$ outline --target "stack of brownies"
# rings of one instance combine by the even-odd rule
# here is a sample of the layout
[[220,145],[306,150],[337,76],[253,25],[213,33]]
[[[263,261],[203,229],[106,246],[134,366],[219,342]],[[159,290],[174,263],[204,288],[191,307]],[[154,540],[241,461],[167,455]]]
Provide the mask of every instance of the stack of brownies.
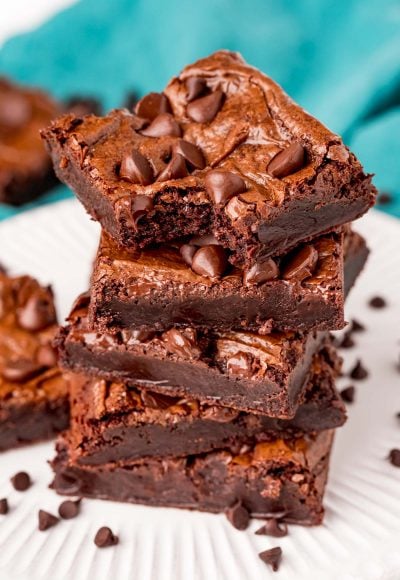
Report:
[[343,300],[362,268],[368,254],[364,240],[348,226],[374,203],[375,190],[356,158],[344,147],[342,140],[292,102],[279,86],[231,52],[221,51],[190,66],[170,82],[163,93],[150,93],[136,105],[134,113],[117,109],[104,117],[66,115],[43,132],[58,177],[73,188],[89,213],[103,228],[89,293],[78,298],[57,340],[62,364],[70,381],[71,425],[57,443],[54,487],[59,493],[229,513],[236,524],[243,527],[243,514],[259,517],[277,517],[291,523],[319,524],[323,515],[322,500],[334,430],[345,422],[345,411],[334,385],[341,365],[328,331],[344,327]]

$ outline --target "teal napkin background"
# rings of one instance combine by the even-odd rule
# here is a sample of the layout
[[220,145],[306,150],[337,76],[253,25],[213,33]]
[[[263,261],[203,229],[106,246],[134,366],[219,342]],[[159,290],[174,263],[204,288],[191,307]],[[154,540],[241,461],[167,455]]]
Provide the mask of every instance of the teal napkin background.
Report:
[[[135,89],[139,95],[151,90],[161,90],[168,80],[186,64],[219,48],[239,50],[246,59],[282,84],[292,97],[343,137],[359,156],[367,170],[376,174],[375,183],[381,189],[396,194],[393,202],[381,208],[400,217],[400,1],[396,0],[200,0],[83,0],[58,14],[39,28],[11,39],[0,49],[0,74],[6,74],[24,83],[41,86],[60,98],[81,94],[98,96],[106,109],[121,105],[128,90]],[[60,187],[39,202],[52,201],[69,195],[66,188]],[[16,210],[0,206],[0,219],[14,214]]]

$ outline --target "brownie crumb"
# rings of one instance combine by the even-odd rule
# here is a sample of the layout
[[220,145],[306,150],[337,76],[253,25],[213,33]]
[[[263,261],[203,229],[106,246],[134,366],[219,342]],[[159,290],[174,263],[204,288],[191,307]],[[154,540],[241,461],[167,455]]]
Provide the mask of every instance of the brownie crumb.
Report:
[[119,539],[113,533],[109,527],[104,526],[99,529],[95,535],[94,542],[97,547],[102,548],[112,546],[118,544]]
[[236,529],[240,530],[244,530],[248,527],[250,519],[249,513],[247,509],[239,502],[238,502],[226,511],[226,516],[228,520]]
[[360,359],[359,359],[353,368],[350,373],[350,377],[356,380],[362,380],[368,377],[369,374],[367,370],[363,365]]
[[262,561],[268,565],[270,565],[273,571],[278,571],[279,567],[282,557],[282,549],[279,547],[275,547],[273,548],[259,553],[259,556]]
[[80,508],[80,504],[81,500],[79,499],[75,501],[67,500],[61,503],[58,509],[58,512],[61,518],[66,519],[71,519],[75,517],[79,514]]
[[392,449],[389,454],[389,460],[392,465],[396,467],[400,467],[400,449]]
[[351,385],[343,389],[340,393],[342,399],[347,403],[353,403],[355,399],[355,387]]
[[361,332],[365,331],[365,326],[360,322],[356,319],[352,319],[350,332]]
[[0,515],[5,515],[8,513],[9,509],[8,501],[6,498],[2,498],[1,500],[0,498]]
[[288,533],[288,529],[286,524],[280,521],[275,518],[271,518],[266,520],[265,524],[261,527],[254,533],[257,535],[265,535],[275,537],[285,537]]
[[351,332],[352,331],[347,331],[344,335],[338,346],[340,347],[338,348],[345,348],[345,349],[354,347],[355,346],[355,342],[352,337]]
[[45,531],[50,528],[56,525],[59,521],[57,517],[50,513],[43,510],[39,510],[38,519],[39,520],[38,529],[41,531]]
[[383,297],[379,296],[374,296],[376,297],[372,297],[369,301],[369,306],[372,308],[377,309],[381,309],[387,306],[386,300]]
[[25,472],[18,472],[11,478],[11,482],[15,490],[20,491],[25,491],[30,487],[32,482],[31,481],[29,474]]

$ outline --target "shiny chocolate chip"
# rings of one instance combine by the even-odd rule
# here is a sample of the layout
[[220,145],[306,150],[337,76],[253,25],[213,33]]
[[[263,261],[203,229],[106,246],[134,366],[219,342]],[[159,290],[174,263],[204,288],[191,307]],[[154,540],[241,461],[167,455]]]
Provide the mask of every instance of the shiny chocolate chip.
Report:
[[135,107],[135,112],[138,116],[152,121],[159,115],[163,113],[171,113],[171,107],[168,98],[162,93],[157,93],[153,92],[148,94],[139,100]]
[[275,261],[271,258],[267,258],[256,263],[248,270],[244,274],[243,278],[244,284],[248,286],[261,284],[266,282],[277,278],[279,274],[279,269]]
[[223,275],[227,268],[228,262],[226,254],[223,248],[218,245],[210,245],[199,248],[193,257],[191,266],[194,272],[202,276],[205,276],[211,278],[218,278]]
[[201,150],[195,145],[183,139],[180,139],[174,148],[174,152],[180,154],[192,168],[197,169],[203,169],[206,164],[205,159]]
[[187,105],[186,111],[189,118],[198,123],[207,123],[212,121],[222,107],[224,96],[224,92],[217,90],[212,93],[194,100]]
[[59,522],[59,518],[58,518],[52,514],[44,510],[39,510],[38,517],[38,529],[41,531],[45,531],[50,528],[54,526]]
[[151,124],[144,129],[141,130],[141,134],[145,136],[152,137],[161,137],[163,136],[180,137],[182,133],[182,129],[171,113],[162,113],[155,118],[151,123]]
[[287,148],[276,154],[268,164],[267,170],[270,175],[277,178],[283,178],[300,170],[304,166],[305,158],[305,149],[300,143],[294,142]]
[[207,91],[207,86],[206,82],[203,78],[197,77],[191,77],[186,80],[185,84],[187,93],[186,95],[186,99],[188,103],[201,96]]
[[24,95],[11,91],[0,95],[0,129],[2,128],[8,130],[16,130],[24,126],[30,119],[32,114],[32,110],[30,102]]
[[131,204],[131,210],[132,218],[135,224],[149,211],[153,208],[153,203],[152,199],[147,196],[143,195],[137,195],[133,197]]
[[4,379],[8,381],[17,383],[24,382],[29,380],[39,373],[41,369],[41,365],[33,361],[26,359],[20,359],[16,361],[8,361],[0,372]]
[[155,409],[165,410],[174,405],[179,401],[179,397],[173,397],[162,394],[144,390],[140,392],[142,401],[145,406],[150,408]]
[[251,355],[242,351],[240,351],[230,357],[226,362],[227,368],[229,372],[235,375],[240,376],[244,378],[251,376],[252,372],[252,359]]
[[238,175],[231,172],[219,170],[213,170],[206,175],[205,182],[207,192],[215,204],[224,205],[234,196],[246,191],[246,185],[243,179]]
[[187,265],[191,266],[194,254],[196,253],[197,249],[194,245],[189,244],[185,244],[180,247],[180,253],[184,261]]
[[97,547],[102,548],[113,546],[118,544],[119,538],[113,534],[112,530],[108,527],[104,526],[99,529],[95,535],[94,542]]
[[232,525],[234,527],[239,530],[245,530],[249,526],[250,520],[250,515],[248,511],[241,502],[237,502],[236,504],[226,510],[226,516],[228,520]]
[[130,154],[126,154],[122,160],[119,171],[119,175],[121,178],[134,184],[139,184],[144,186],[153,183],[154,175],[152,167],[147,159],[137,150],[133,150]]
[[201,247],[211,245],[218,245],[218,241],[213,234],[205,234],[207,235],[199,236],[194,236],[190,239],[189,243],[195,246]]
[[294,280],[301,281],[309,277],[313,274],[315,268],[318,260],[318,251],[311,245],[306,245],[294,254],[284,268],[283,273],[283,278],[286,280]]
[[51,293],[38,292],[30,297],[27,301],[26,304],[17,311],[17,319],[19,326],[25,330],[32,331],[37,331],[42,330],[56,322],[56,315]]
[[185,160],[180,154],[174,154],[171,160],[157,178],[157,182],[161,182],[175,179],[179,179],[187,176],[188,172]]
[[[180,356],[192,358],[198,356],[199,352],[196,342],[196,335],[194,330],[190,329],[185,333],[181,332],[174,328],[173,328],[163,334],[163,339],[165,343],[167,350]],[[191,336],[187,336],[190,331]]]
[[50,368],[56,366],[57,362],[57,351],[49,344],[41,345],[38,350],[36,356],[37,361],[39,365],[45,367]]
[[233,421],[239,415],[239,411],[228,407],[210,406],[205,409],[203,413],[203,418],[220,423],[228,423]]

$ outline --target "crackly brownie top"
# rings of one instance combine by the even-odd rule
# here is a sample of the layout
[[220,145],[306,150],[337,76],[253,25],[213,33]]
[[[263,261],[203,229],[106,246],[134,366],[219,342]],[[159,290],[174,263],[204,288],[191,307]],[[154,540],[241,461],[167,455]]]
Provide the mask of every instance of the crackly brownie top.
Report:
[[29,276],[9,277],[4,271],[0,271],[0,407],[20,404],[44,398],[54,398],[66,393],[65,384],[57,367],[56,353],[52,347],[52,342],[58,327],[51,288],[40,286],[38,282]]
[[279,206],[292,196],[302,197],[302,184],[313,181],[320,168],[330,163],[352,165],[360,172],[361,166],[348,152],[340,139],[293,102],[276,83],[256,69],[246,64],[238,54],[226,51],[220,51],[185,68],[179,76],[170,82],[163,93],[150,93],[136,105],[134,115],[125,110],[116,110],[103,117],[90,116],[79,118],[69,115],[58,120],[43,134],[51,146],[54,137],[62,147],[64,153],[59,160],[60,167],[66,168],[71,162],[80,169],[85,179],[91,182],[123,213],[126,200],[133,200],[132,214],[134,221],[160,201],[167,200],[173,189],[186,194],[188,203],[210,203],[223,208],[229,218],[245,217],[247,211],[254,212],[255,206],[259,216],[266,218],[273,207]]
[[35,89],[23,88],[11,83],[4,78],[0,78],[0,187],[6,185],[11,173],[20,172],[29,174],[33,172],[43,172],[43,163],[50,167],[50,160],[40,137],[40,130],[47,126],[54,118],[61,114],[62,108],[44,93]]

